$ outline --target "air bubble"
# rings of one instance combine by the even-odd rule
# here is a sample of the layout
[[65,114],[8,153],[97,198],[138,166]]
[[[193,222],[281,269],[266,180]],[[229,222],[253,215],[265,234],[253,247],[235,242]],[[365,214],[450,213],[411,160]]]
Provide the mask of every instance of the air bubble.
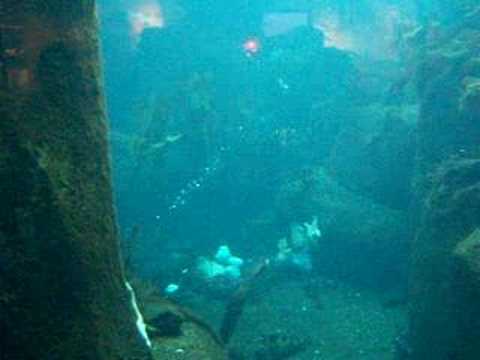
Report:
[[[172,210],[184,205],[188,202],[188,198],[193,192],[195,190],[199,189],[203,184],[206,181],[210,178],[217,169],[217,165],[221,162],[217,156],[212,162],[210,166],[203,168],[201,173],[199,177],[188,182],[185,187],[181,189],[175,198],[172,205],[167,209]],[[227,149],[224,147],[220,150],[224,151]]]

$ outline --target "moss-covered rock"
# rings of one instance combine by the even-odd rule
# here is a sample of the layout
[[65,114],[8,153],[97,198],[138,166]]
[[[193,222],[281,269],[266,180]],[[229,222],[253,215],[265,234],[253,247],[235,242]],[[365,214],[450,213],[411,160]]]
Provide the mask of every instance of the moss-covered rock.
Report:
[[480,215],[480,160],[453,160],[443,164],[431,178],[432,185],[423,205],[422,220],[415,240],[412,245],[410,304],[411,337],[413,353],[413,359],[423,359],[430,356],[436,359],[477,359],[480,353],[477,339],[480,334],[480,329],[478,304],[480,291],[480,282],[476,274],[478,257],[476,246],[478,233],[472,232],[477,228]]
[[[220,360],[227,360],[227,355],[226,350],[216,334],[208,325],[189,311],[177,305],[154,294],[145,299],[144,306],[144,311],[145,319],[149,327],[152,340],[154,358],[159,360],[178,359],[188,359],[195,360],[199,359]],[[172,331],[169,333],[164,332],[168,326]]]
[[476,274],[478,257],[476,247],[477,237],[473,231],[479,227],[480,211],[480,113],[479,66],[478,57],[480,34],[478,23],[478,6],[469,5],[467,14],[459,14],[454,25],[436,36],[425,48],[417,76],[421,109],[418,123],[416,188],[419,205],[419,218],[417,233],[412,245],[410,288],[410,334],[414,360],[433,358],[441,360],[454,359],[477,359],[480,355],[480,347],[477,340],[480,334],[479,312],[478,308],[480,284]]
[[20,2],[7,0],[2,3],[0,22],[16,32],[2,32],[2,46],[7,45],[13,55],[1,70],[8,74],[9,81],[0,83],[0,204],[0,243],[2,250],[0,257],[0,302],[1,356],[10,359],[148,359],[150,354],[135,325],[135,314],[125,284],[119,255],[116,222],[113,206],[108,151],[106,118],[102,92],[94,1],[29,0]]
[[371,106],[370,109],[360,109],[356,126],[346,126],[337,137],[328,161],[328,167],[342,185],[355,192],[363,195],[387,207],[398,209],[408,209],[412,198],[411,183],[414,166],[415,148],[413,119],[417,116],[415,107],[397,107]]
[[407,252],[407,243],[410,229],[407,225],[407,218],[404,212],[386,207],[352,191],[339,184],[334,177],[330,176],[323,168],[304,173],[303,177],[291,180],[285,184],[278,195],[276,208],[280,223],[289,224],[295,222],[310,221],[312,216],[317,216],[322,234],[315,251],[315,261],[319,270],[331,276],[338,277],[374,286],[400,283],[398,279],[405,279],[406,275],[404,265]]
[[417,85],[421,108],[420,112],[417,141],[418,151],[417,155],[418,175],[426,174],[430,171],[434,171],[437,165],[450,156],[465,156],[470,157],[479,155],[480,119],[478,109],[479,95],[478,84],[479,70],[478,55],[480,40],[480,29],[474,27],[469,21],[469,16],[460,21],[456,28],[448,30],[434,42],[427,45],[417,71]]

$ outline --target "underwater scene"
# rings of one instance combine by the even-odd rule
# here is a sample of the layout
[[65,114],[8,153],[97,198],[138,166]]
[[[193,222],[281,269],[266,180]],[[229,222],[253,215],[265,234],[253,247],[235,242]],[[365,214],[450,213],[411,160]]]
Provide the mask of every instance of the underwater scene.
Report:
[[0,360],[480,360],[480,2],[471,0],[0,0]]

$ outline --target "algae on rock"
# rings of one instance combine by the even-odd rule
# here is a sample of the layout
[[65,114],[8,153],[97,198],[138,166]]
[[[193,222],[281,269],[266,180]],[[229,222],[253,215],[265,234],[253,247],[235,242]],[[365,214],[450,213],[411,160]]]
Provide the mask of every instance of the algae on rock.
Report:
[[4,0],[0,20],[7,30],[1,34],[5,51],[12,55],[7,63],[2,63],[2,73],[7,74],[0,85],[0,200],[0,243],[2,250],[0,261],[2,352],[3,357],[11,359],[149,359],[150,354],[135,326],[135,318],[125,286],[118,248],[116,220],[113,206],[108,155],[107,130],[102,90],[94,1],[30,0],[26,1]]
[[410,335],[413,359],[435,358],[440,360],[453,359],[472,360],[480,357],[480,347],[477,340],[480,335],[480,328],[478,307],[480,283],[472,263],[476,258],[473,244],[474,238],[469,237],[480,224],[480,148],[478,140],[480,136],[480,119],[478,109],[478,65],[477,54],[479,49],[478,40],[479,36],[478,21],[473,21],[468,14],[451,29],[428,45],[418,71],[418,91],[421,107],[417,133],[416,188],[419,220],[415,238],[411,246],[410,295],[409,303]]

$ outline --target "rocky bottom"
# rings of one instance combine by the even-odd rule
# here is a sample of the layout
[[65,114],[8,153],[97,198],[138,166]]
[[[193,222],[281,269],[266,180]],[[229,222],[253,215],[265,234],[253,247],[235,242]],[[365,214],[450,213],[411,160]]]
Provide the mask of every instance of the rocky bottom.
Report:
[[[348,360],[352,359],[387,360],[400,358],[397,353],[402,334],[406,328],[406,319],[405,306],[402,296],[394,292],[387,292],[360,290],[339,282],[320,278],[307,279],[303,277],[295,276],[288,279],[264,279],[256,284],[245,305],[244,311],[229,345],[231,359],[268,360],[290,359],[307,360]],[[208,293],[180,295],[178,301],[192,309],[215,328],[219,329],[225,305],[225,300],[212,298]]]

